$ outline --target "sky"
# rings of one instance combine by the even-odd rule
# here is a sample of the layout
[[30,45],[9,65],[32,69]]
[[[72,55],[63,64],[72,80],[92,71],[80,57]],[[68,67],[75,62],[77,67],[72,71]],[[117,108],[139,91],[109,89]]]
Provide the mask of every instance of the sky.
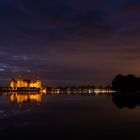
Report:
[[11,78],[17,78],[19,74],[27,78],[31,75],[34,78],[39,77],[44,83],[44,85],[64,86],[73,85],[106,85],[110,84],[115,76],[120,73],[126,75],[130,73],[140,77],[140,0],[0,0],[0,85],[8,83]]

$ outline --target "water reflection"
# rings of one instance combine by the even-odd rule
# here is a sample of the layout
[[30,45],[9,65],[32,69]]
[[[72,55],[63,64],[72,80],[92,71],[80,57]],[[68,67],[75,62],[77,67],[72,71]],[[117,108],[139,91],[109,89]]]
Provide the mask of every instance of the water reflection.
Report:
[[[132,94],[127,93],[123,94],[124,93],[102,93],[104,92],[98,93],[83,93],[85,94],[81,93],[80,94],[78,93],[72,93],[74,92],[67,93],[63,93],[63,94],[59,92],[60,93],[56,92],[52,91],[52,92],[46,94],[44,93],[37,93],[29,92],[21,93],[21,92],[19,93],[15,92],[3,93],[0,95],[4,95],[8,97],[6,98],[9,98],[12,103],[16,103],[20,105],[27,103],[41,103],[42,99],[42,98],[46,97],[41,95],[52,96],[65,96],[67,95],[78,96],[76,95],[81,96],[90,96],[88,95],[97,96],[110,96],[112,97],[112,101],[115,106],[120,109],[127,107],[127,108],[132,109],[136,107],[136,106],[140,106],[140,94],[134,94],[130,93]],[[102,102],[101,103],[102,105]]]
[[[41,139],[50,139],[50,140],[59,138],[64,139],[110,139],[110,140],[126,139],[128,140],[129,136],[131,140],[138,136],[139,138],[140,122],[140,109],[124,110],[118,111],[112,103],[112,101],[119,107],[125,107],[133,101],[135,106],[140,104],[140,96],[130,96],[126,95],[122,96],[115,94],[100,94],[92,96],[86,96],[89,94],[80,95],[76,94],[68,95],[59,95],[59,96],[36,93],[29,93],[11,93],[1,94],[0,99],[0,134],[4,136],[4,139],[9,139],[5,136],[10,136],[10,138],[32,139],[36,138]],[[9,102],[9,98],[13,102],[20,104],[31,102],[39,102],[43,101],[40,106],[33,105],[29,103],[26,107],[26,104],[19,108],[16,104],[12,105]]]
[[11,93],[10,96],[10,100],[12,103],[16,103],[15,102],[19,104],[21,104],[31,102],[40,103],[41,102],[41,98],[42,94],[40,93]]
[[123,107],[127,107],[130,109],[136,108],[135,107],[140,105],[140,94],[133,94],[135,93],[131,94],[126,94],[128,93],[124,94],[121,93],[121,95],[119,94],[112,94],[112,101],[116,106],[117,107],[120,109],[125,108]]

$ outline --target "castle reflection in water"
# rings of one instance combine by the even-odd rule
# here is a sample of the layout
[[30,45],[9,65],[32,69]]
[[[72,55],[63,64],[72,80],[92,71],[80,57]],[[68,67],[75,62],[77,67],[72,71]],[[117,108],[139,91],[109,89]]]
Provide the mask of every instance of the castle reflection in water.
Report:
[[42,93],[27,93],[29,94],[25,93],[27,94],[21,93],[14,93],[14,92],[10,94],[10,100],[12,103],[16,103],[15,102],[19,104],[27,103],[31,102],[40,103],[41,101],[41,99]]
[[20,105],[26,103],[40,103],[43,97],[41,96],[44,95],[89,95],[106,94],[106,95],[109,94],[109,95],[114,91],[109,90],[105,91],[107,90],[101,90],[93,89],[95,90],[88,89],[84,89],[82,90],[78,88],[79,89],[65,89],[53,88],[49,89],[49,87],[47,91],[42,90],[42,92],[38,91],[18,91],[14,92],[16,91],[3,92],[2,94],[8,96],[10,100],[12,103],[16,103]]

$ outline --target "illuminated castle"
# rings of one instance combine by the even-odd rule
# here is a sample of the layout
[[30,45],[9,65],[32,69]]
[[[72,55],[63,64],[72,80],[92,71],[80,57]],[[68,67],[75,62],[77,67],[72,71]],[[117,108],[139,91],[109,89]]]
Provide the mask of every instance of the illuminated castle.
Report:
[[25,80],[21,78],[23,77],[19,76],[19,78],[17,80],[13,79],[12,79],[10,83],[10,87],[13,89],[22,88],[40,88],[41,90],[41,82],[38,78],[35,82],[31,80]]

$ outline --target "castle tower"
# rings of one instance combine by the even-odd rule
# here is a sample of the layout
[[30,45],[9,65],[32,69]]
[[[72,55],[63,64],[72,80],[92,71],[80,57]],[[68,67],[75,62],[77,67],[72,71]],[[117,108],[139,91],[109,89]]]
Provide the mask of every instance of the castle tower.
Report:
[[19,88],[24,87],[24,83],[22,77],[20,75],[17,81],[17,87]]
[[15,87],[16,89],[16,83],[15,79],[12,79],[10,85],[10,87],[14,89]]
[[41,81],[38,77],[35,84],[36,86],[36,88],[41,88]]

